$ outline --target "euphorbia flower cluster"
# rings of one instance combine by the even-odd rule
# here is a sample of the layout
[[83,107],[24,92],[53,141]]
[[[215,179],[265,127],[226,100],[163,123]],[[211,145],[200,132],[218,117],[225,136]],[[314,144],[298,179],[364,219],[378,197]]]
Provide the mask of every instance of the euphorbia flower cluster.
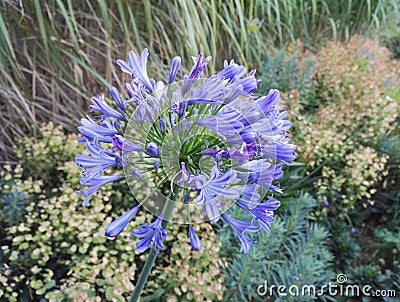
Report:
[[[281,111],[279,91],[273,89],[265,96],[259,97],[255,95],[258,82],[255,77],[255,70],[247,72],[245,67],[233,62],[225,62],[223,70],[208,78],[204,77],[204,71],[211,58],[200,55],[196,58],[189,74],[184,76],[182,81],[175,81],[182,60],[177,56],[172,60],[167,84],[149,77],[147,73],[148,50],[144,49],[139,58],[134,52],[130,52],[128,62],[116,61],[122,70],[131,76],[131,82],[125,84],[126,93],[124,99],[115,87],[111,87],[109,92],[114,105],[100,95],[93,97],[91,111],[97,114],[93,117],[83,118],[78,129],[82,135],[78,142],[86,145],[87,154],[79,155],[75,161],[82,169],[81,185],[89,189],[76,191],[85,197],[83,206],[87,206],[92,195],[105,184],[121,180],[121,173],[117,175],[117,169],[124,169],[128,182],[142,182],[145,188],[150,182],[152,190],[166,197],[160,201],[155,199],[159,207],[155,221],[132,231],[132,235],[140,239],[136,246],[137,252],[142,252],[148,248],[164,249],[163,241],[168,236],[162,222],[166,220],[174,220],[171,215],[174,210],[166,211],[169,201],[180,202],[180,209],[187,207],[187,211],[180,210],[177,215],[187,215],[179,221],[190,224],[188,229],[192,250],[199,251],[203,244],[192,226],[193,221],[206,220],[217,222],[221,219],[231,226],[241,243],[241,251],[247,253],[256,242],[250,234],[261,229],[268,232],[273,219],[273,213],[281,204],[271,196],[272,192],[282,192],[276,180],[282,177],[282,164],[287,164],[295,158],[295,146],[289,143],[287,134],[290,124],[285,118],[287,113]],[[138,212],[140,206],[148,208],[145,200],[138,200],[139,204],[111,223],[105,231],[105,236],[114,237],[121,233]],[[233,205],[249,213],[249,220],[240,221],[229,216],[227,211]]]

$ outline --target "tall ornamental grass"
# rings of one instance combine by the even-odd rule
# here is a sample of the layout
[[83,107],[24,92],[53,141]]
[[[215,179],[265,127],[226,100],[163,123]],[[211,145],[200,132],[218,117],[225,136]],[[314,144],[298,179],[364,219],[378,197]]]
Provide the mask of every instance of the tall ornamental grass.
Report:
[[[4,0],[0,5],[0,161],[8,160],[15,137],[22,137],[26,132],[35,135],[38,123],[51,119],[67,129],[71,129],[83,114],[89,96],[101,92],[101,88],[110,84],[121,86],[122,82],[112,83],[112,79],[117,79],[114,58],[124,58],[129,50],[137,51],[145,47],[155,54],[151,60],[158,68],[150,68],[165,73],[167,68],[160,68],[178,52],[185,62],[191,63],[191,56],[201,51],[216,58],[234,58],[240,63],[257,67],[263,53],[279,48],[299,38],[309,47],[317,47],[324,39],[347,40],[353,33],[363,33],[374,37],[388,21],[388,13],[397,10],[396,0],[323,0],[244,0],[154,1],[109,1],[101,0],[93,1],[52,0],[18,1]],[[212,60],[210,72],[222,67],[222,61]]]

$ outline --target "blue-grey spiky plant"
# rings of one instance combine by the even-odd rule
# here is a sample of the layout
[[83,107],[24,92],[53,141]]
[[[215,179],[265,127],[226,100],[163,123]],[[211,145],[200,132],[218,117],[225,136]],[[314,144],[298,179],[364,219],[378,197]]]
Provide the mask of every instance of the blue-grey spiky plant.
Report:
[[[7,224],[11,224],[24,221],[24,216],[26,212],[25,208],[29,204],[30,200],[24,193],[16,189],[11,181],[0,181],[0,206],[1,210],[0,215],[0,221],[3,221]],[[4,189],[5,186],[13,188],[11,189]]]

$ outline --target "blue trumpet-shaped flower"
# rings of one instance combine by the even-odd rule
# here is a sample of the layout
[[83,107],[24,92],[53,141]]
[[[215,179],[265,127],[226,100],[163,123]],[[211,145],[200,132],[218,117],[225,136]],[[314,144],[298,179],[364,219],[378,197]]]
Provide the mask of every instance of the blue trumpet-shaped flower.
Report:
[[114,135],[118,134],[118,130],[116,127],[116,125],[112,119],[106,119],[99,125],[92,119],[88,117],[87,119],[81,119],[82,126],[78,127],[78,130],[83,134],[84,138],[90,141],[95,141],[107,143],[111,143]]
[[287,163],[294,160],[296,156],[295,152],[296,146],[292,144],[288,144],[287,142],[276,142],[273,144],[265,144],[260,147],[261,151],[261,156],[264,158],[273,158],[283,163],[289,164]]
[[238,115],[241,116],[235,109],[231,108],[219,111],[217,114],[209,117],[197,120],[196,124],[203,126],[213,131],[223,137],[236,136],[244,127],[242,123],[238,121]]
[[104,176],[96,175],[98,176],[89,177],[85,175],[81,178],[80,182],[82,186],[86,186],[91,187],[87,190],[78,190],[76,191],[78,194],[86,196],[82,204],[83,207],[86,207],[91,197],[98,189],[107,184],[113,182],[120,180],[120,176],[119,175],[109,176]]
[[114,151],[118,151],[128,153],[136,151],[136,152],[144,150],[143,149],[143,147],[141,145],[133,143],[127,139],[124,138],[119,135],[114,135],[112,138],[113,147],[112,150]]
[[270,162],[263,160],[254,160],[243,164],[238,168],[242,170],[238,174],[238,178],[243,179],[247,179],[249,184],[257,184],[263,187],[267,188],[271,188],[272,184],[271,185],[272,181],[276,180],[282,177],[283,175],[282,169],[282,165],[278,164],[272,166]]
[[138,57],[133,51],[129,52],[129,59],[128,64],[122,60],[117,60],[118,65],[121,67],[122,71],[129,73],[134,76],[136,76],[145,87],[151,91],[153,91],[155,87],[153,79],[149,79],[147,72],[147,59],[149,55],[148,49],[146,48],[142,51],[140,59]]
[[162,227],[162,223],[163,219],[162,216],[159,216],[156,221],[148,225],[144,225],[140,226],[138,230],[134,230],[130,233],[134,236],[141,239],[136,245],[136,251],[140,253],[144,251],[150,247],[157,249],[164,250],[164,246],[162,241],[166,239],[167,233]]
[[77,165],[84,169],[95,167],[99,167],[103,171],[108,168],[117,165],[119,161],[119,156],[111,152],[109,152],[96,144],[87,142],[86,144],[87,150],[91,155],[91,156],[85,154],[77,155],[76,160]]
[[241,252],[246,253],[248,253],[251,245],[256,245],[257,243],[256,239],[248,236],[244,233],[247,232],[255,232],[259,231],[260,227],[258,226],[253,225],[253,221],[252,220],[248,221],[242,221],[231,218],[231,217],[224,213],[220,216],[225,220],[225,222],[229,224],[235,233],[235,234],[239,239],[241,243]]
[[244,78],[237,81],[237,85],[241,86],[243,91],[246,93],[252,93],[256,91],[257,87],[257,81],[255,78],[254,73],[255,75],[255,70],[251,71],[248,76]]
[[278,90],[274,89],[273,89],[267,94],[269,95],[257,99],[255,103],[258,105],[264,115],[264,116],[268,117],[274,112],[278,112],[277,107],[275,107],[279,104],[280,100],[280,95]]
[[242,77],[246,74],[246,69],[245,67],[238,64],[234,63],[233,59],[229,64],[226,60],[224,63],[224,69],[221,70],[218,74],[218,76],[232,81]]
[[220,206],[215,198],[219,197],[229,199],[236,199],[241,195],[238,191],[228,185],[236,179],[235,175],[236,173],[232,170],[228,171],[221,175],[220,174],[218,168],[215,166],[211,171],[210,177],[208,181],[204,175],[197,176],[194,181],[194,186],[198,191],[198,196],[195,200],[195,203],[199,205],[204,205],[206,213],[210,220],[214,222],[218,221],[220,216],[219,211]]
[[242,199],[238,199],[237,203],[239,207],[253,215],[254,218],[264,230],[268,233],[271,231],[269,229],[274,219],[273,216],[276,209],[280,206],[280,202],[272,198],[270,198],[263,203],[256,203],[252,202]]

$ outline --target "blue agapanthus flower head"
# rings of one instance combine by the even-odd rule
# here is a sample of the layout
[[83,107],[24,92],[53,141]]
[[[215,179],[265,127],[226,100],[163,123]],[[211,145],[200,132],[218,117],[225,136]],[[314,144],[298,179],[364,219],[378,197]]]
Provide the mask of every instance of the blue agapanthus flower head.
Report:
[[[291,123],[285,119],[287,114],[280,105],[279,91],[271,90],[268,95],[259,97],[255,95],[258,83],[254,69],[248,73],[245,67],[234,62],[225,62],[223,69],[210,77],[204,76],[210,58],[201,54],[195,58],[189,73],[177,80],[182,61],[179,57],[172,58],[169,76],[166,83],[150,78],[147,72],[148,49],[144,49],[140,56],[130,51],[128,61],[117,60],[121,70],[131,76],[131,81],[125,84],[126,93],[122,94],[114,87],[109,88],[109,98],[99,94],[92,98],[91,110],[96,116],[81,119],[82,124],[78,129],[82,135],[78,142],[86,145],[86,153],[78,156],[75,161],[82,169],[81,186],[87,186],[88,190],[78,190],[78,194],[86,196],[82,206],[88,205],[90,198],[102,186],[122,179],[124,174],[139,203],[110,224],[105,231],[105,236],[114,237],[121,233],[142,207],[156,215],[155,221],[132,231],[132,235],[140,239],[136,246],[138,253],[150,248],[164,249],[163,241],[167,236],[166,221],[189,224],[188,232],[192,249],[198,252],[202,247],[201,241],[191,224],[208,220],[215,223],[221,219],[230,226],[241,242],[241,251],[246,253],[257,242],[250,234],[262,230],[268,232],[273,219],[274,212],[281,204],[271,196],[274,192],[283,193],[277,180],[282,177],[282,165],[290,163],[295,157],[296,146],[289,143],[288,131]],[[229,217],[227,210],[231,207],[237,207],[249,214],[249,220],[242,221]],[[125,173],[117,173],[119,168]]]

